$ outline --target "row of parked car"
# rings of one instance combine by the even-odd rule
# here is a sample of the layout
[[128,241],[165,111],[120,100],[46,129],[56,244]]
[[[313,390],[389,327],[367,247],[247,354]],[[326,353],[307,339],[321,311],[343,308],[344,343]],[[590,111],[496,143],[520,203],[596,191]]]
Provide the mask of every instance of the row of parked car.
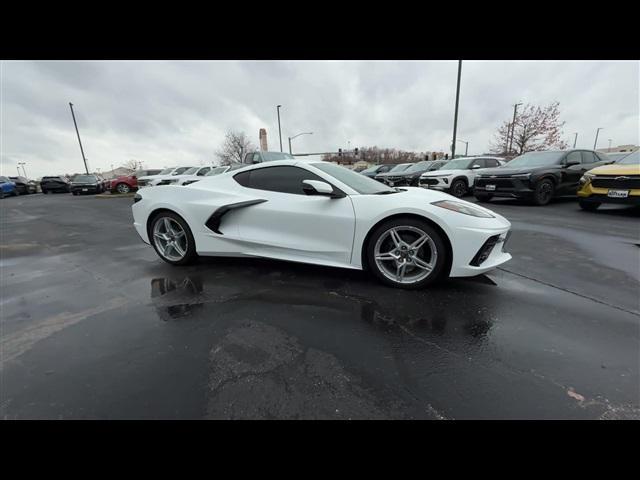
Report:
[[528,152],[506,163],[502,158],[487,156],[471,157],[390,165],[376,165],[360,173],[391,186],[416,186],[441,190],[459,198],[471,192],[480,202],[488,202],[495,197],[525,199],[537,205],[546,205],[556,196],[577,195],[581,207],[587,210],[593,210],[603,203],[640,204],[640,163],[638,151],[609,155],[591,150],[573,149],[572,150]]

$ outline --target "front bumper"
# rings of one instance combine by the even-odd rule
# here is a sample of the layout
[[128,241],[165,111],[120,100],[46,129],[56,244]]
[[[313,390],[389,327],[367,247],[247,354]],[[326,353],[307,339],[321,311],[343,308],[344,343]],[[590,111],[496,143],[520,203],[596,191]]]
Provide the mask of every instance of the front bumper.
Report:
[[450,187],[449,177],[438,177],[431,176],[427,177],[420,177],[418,184],[420,187],[439,190],[444,191],[448,191]]
[[508,177],[499,177],[495,178],[476,178],[474,186],[474,193],[489,194],[497,197],[518,198],[531,198],[535,192],[531,187],[531,182],[527,179],[520,179]]
[[605,203],[631,205],[640,205],[640,189],[623,189],[617,188],[611,190],[619,190],[628,191],[627,197],[609,197],[609,188],[594,187],[592,183],[590,182],[581,187],[576,194],[582,202]]
[[72,193],[78,192],[79,193],[96,193],[100,190],[98,185],[71,185],[70,189]]

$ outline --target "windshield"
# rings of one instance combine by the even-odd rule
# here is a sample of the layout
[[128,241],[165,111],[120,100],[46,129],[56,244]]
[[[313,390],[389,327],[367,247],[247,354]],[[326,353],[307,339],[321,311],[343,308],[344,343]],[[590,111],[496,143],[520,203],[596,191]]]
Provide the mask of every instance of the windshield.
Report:
[[380,165],[377,165],[370,167],[360,172],[361,173],[376,173],[377,171],[380,167]]
[[174,175],[179,175],[184,174],[184,172],[193,168],[194,167],[179,167],[181,168],[177,168],[173,174]]
[[182,173],[184,175],[194,175],[198,171],[199,167],[192,167]]
[[411,163],[406,163],[402,164],[399,164],[394,167],[390,170],[389,169],[389,173],[393,172],[396,173],[401,172],[406,170],[414,164]]
[[74,177],[72,181],[78,183],[92,183],[97,181],[96,177],[92,175],[78,175]]
[[171,168],[167,168],[159,172],[159,175],[169,175],[174,169],[172,166]]
[[414,164],[405,170],[406,173],[410,173],[414,172],[421,171],[428,169],[432,162],[430,161],[422,161],[415,164]]
[[506,164],[509,167],[531,167],[553,165],[558,164],[566,152],[560,151],[548,151],[544,152],[529,152],[517,157]]
[[314,163],[311,165],[345,184],[360,194],[376,194],[382,192],[395,192],[395,189],[392,189],[375,180],[338,165],[322,162],[324,163]]
[[440,169],[444,170],[465,169],[468,169],[470,164],[474,160],[467,158],[460,158],[462,159],[457,159],[449,161]]
[[628,155],[617,162],[619,164],[640,164],[640,150],[637,150]]
[[284,153],[280,152],[262,152],[262,156],[264,161],[286,160],[287,159],[295,159],[295,157],[289,154]]
[[216,167],[214,168],[205,175],[206,176],[214,176],[225,172],[225,171],[230,168],[227,166],[219,166],[221,167]]

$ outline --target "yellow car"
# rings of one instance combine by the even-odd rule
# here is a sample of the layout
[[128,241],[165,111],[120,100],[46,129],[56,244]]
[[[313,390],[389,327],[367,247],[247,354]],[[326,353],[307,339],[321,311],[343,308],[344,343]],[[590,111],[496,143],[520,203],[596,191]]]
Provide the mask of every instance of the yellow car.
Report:
[[580,185],[577,193],[580,207],[589,211],[594,211],[603,203],[623,204],[640,206],[640,150],[636,150],[613,164],[606,165],[595,168],[585,173],[580,180]]

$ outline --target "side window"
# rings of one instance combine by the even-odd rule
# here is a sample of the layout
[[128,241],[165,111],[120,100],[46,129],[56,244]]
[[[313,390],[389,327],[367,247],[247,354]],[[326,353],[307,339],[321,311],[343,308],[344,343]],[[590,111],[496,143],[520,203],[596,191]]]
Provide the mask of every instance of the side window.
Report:
[[581,152],[575,151],[574,152],[570,152],[566,157],[565,159],[565,163],[572,162],[577,162],[578,164],[582,163],[582,161]]
[[247,164],[251,164],[252,162],[253,157],[253,153],[247,153],[244,158],[244,159],[243,163]]
[[253,154],[253,157],[252,162],[255,163],[260,163],[262,160],[261,155],[257,152]]
[[[290,166],[279,166],[277,167],[269,167],[253,170],[249,172],[243,172],[234,176],[237,182],[249,188],[292,194],[304,195],[302,180],[315,180],[324,181],[323,179],[312,173],[304,169]],[[250,174],[246,179],[245,174]],[[247,182],[247,184],[242,183]]]
[[247,172],[242,172],[237,174],[233,177],[241,186],[249,188],[250,187],[249,183],[250,181],[251,171],[245,171]]
[[486,159],[486,166],[489,167],[498,167],[499,165],[498,161],[495,159]]
[[203,176],[207,174],[211,169],[210,167],[207,167],[200,169],[197,174],[197,176]]
[[484,168],[486,167],[486,163],[485,159],[477,159],[471,164],[470,168],[474,168],[475,166],[479,166],[480,168]]
[[586,151],[582,151],[582,162],[583,164],[587,164],[594,163],[598,161],[594,156],[595,155],[591,152]]

